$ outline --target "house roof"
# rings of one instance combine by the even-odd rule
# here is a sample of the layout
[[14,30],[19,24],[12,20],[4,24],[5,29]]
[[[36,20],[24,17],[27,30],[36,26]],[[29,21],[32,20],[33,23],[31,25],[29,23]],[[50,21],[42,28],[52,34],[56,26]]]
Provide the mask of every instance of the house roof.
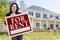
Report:
[[[41,11],[39,10],[48,12],[52,13],[57,14],[57,13],[50,10],[46,9],[45,8],[33,5],[27,8],[28,9],[34,10]],[[60,14],[59,13],[59,15],[60,15]]]
[[30,9],[39,10],[44,10],[46,9],[38,6],[33,5],[29,7],[26,9]]

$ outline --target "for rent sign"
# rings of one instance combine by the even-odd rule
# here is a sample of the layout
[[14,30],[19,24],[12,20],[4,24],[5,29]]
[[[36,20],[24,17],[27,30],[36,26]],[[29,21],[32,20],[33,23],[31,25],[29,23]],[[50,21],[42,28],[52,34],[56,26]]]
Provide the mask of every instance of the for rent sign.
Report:
[[8,30],[9,36],[13,37],[16,36],[25,34],[32,31],[31,24],[30,26],[30,22],[28,14],[18,14],[20,15],[10,16],[5,18],[6,20]]

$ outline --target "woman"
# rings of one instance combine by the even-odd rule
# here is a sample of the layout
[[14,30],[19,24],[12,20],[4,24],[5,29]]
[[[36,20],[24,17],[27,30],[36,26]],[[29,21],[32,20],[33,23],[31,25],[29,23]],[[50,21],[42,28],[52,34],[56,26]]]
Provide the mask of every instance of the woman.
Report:
[[[10,7],[10,12],[6,14],[6,18],[8,16],[13,16],[21,13],[18,12],[19,9],[17,4],[16,3],[12,3]],[[20,35],[18,36],[12,37],[12,40],[22,40],[23,36],[24,35]],[[6,23],[5,22],[5,24],[6,24]]]

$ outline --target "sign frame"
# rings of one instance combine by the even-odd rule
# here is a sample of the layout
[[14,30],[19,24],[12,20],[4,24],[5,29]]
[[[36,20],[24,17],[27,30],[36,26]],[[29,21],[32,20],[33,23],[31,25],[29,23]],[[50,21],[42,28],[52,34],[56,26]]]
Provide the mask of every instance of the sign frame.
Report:
[[[6,24],[8,32],[9,37],[14,37],[17,36],[26,34],[32,32],[33,30],[31,25],[30,16],[28,13],[22,13],[22,14],[18,14],[14,16],[10,16],[6,17],[5,16]],[[32,29],[30,31],[19,34],[14,34],[16,35],[11,36],[10,33],[7,20],[6,19],[7,18],[13,17],[21,15],[25,15],[24,14],[27,14],[30,25],[30,29]]]

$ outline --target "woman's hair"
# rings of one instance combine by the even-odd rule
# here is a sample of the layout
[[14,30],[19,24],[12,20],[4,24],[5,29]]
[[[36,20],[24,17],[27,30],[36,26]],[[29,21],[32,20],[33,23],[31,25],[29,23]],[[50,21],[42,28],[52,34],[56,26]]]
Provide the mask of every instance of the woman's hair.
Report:
[[10,10],[9,10],[11,14],[12,12],[12,6],[15,4],[17,9],[16,8],[16,13],[17,13],[19,9],[17,3],[13,3],[10,5]]

